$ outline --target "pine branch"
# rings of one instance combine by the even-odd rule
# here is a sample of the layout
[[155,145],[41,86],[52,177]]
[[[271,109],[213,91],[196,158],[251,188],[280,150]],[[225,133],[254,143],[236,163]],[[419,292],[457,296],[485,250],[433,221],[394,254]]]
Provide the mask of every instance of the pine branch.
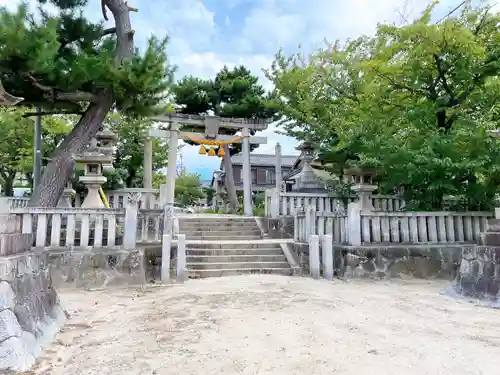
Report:
[[79,102],[83,101],[90,102],[94,102],[97,100],[97,96],[91,93],[81,91],[69,92],[65,92],[53,87],[41,84],[31,73],[22,73],[31,82],[33,86],[44,92],[48,94],[48,98],[53,101],[58,101]]
[[64,115],[71,114],[83,115],[85,113],[81,111],[46,111],[42,112],[27,112],[21,116],[25,118],[36,116],[42,116],[60,114]]

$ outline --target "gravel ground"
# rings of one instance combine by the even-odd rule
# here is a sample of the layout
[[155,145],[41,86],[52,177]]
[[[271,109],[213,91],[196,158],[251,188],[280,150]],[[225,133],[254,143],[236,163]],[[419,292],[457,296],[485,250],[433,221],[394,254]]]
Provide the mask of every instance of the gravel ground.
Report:
[[69,375],[89,374],[110,375],[152,375],[267,374],[424,375],[454,374],[495,375],[500,374],[500,311],[476,305],[467,301],[440,295],[447,283],[419,281],[316,281],[308,278],[254,275],[189,281],[185,284],[168,287],[151,287],[145,290],[131,289],[110,289],[102,291],[60,290],[61,300],[72,316],[55,341],[46,351],[32,374]]

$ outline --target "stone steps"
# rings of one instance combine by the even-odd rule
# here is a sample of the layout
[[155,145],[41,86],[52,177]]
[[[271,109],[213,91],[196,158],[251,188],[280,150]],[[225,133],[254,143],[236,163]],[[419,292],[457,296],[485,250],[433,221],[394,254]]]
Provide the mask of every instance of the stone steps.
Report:
[[233,262],[237,263],[260,262],[286,262],[286,257],[282,254],[261,254],[227,255],[192,255],[190,254],[187,258],[187,264],[193,263],[194,264],[198,263],[213,264],[229,263]]
[[251,261],[249,262],[235,262],[219,263],[197,262],[191,263],[187,263],[187,268],[191,270],[207,270],[230,269],[255,269],[290,268],[287,262],[280,261],[276,262],[259,262]]
[[186,234],[186,265],[188,277],[195,278],[214,277],[258,273],[269,273],[287,275],[291,275],[292,271],[278,241],[263,240],[261,232],[254,218],[236,217],[228,218],[209,217],[211,218],[182,218],[179,223],[180,233]]
[[187,274],[189,278],[199,278],[214,277],[233,276],[251,274],[271,274],[287,276],[291,276],[293,272],[289,266],[288,268],[258,268],[236,269],[215,269],[193,270],[188,269]]
[[192,243],[190,238],[189,240],[188,238],[186,248],[189,249],[251,249],[268,249],[273,248],[281,251],[280,245],[276,243],[270,243],[265,240],[245,241],[240,241],[232,242],[231,240],[222,242],[216,241],[206,242],[200,241],[200,243]]
[[247,235],[256,236],[261,239],[261,232],[258,228],[254,229],[244,230],[219,230],[222,228],[217,228],[217,230],[197,230],[187,231],[181,232],[186,234],[186,237],[191,239],[194,237],[202,237],[207,236],[212,237],[216,236],[217,237],[226,237],[235,238],[239,236],[249,236]]
[[227,233],[227,234],[223,236],[219,236],[205,235],[199,236],[186,234],[186,239],[188,240],[199,241],[222,241],[227,240],[244,241],[259,240],[263,238],[259,235],[251,235],[253,234],[247,235],[244,234],[240,235],[233,235],[229,233]]
[[283,255],[283,252],[281,248],[234,248],[190,248],[186,250],[191,257],[204,256],[204,257],[211,256],[248,256],[270,256]]

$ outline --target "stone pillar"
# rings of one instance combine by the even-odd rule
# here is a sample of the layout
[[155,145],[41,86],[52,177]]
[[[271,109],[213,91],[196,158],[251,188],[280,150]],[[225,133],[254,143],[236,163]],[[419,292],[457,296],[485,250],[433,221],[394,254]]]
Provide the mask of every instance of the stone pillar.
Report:
[[275,175],[276,189],[280,192],[281,192],[282,178],[282,161],[281,146],[278,142],[275,147],[276,163]]
[[329,280],[333,280],[333,239],[332,235],[323,235],[322,242],[322,261],[323,277]]
[[319,235],[312,235],[309,239],[309,265],[310,273],[311,277],[316,279],[320,277],[320,268],[319,245]]
[[137,227],[138,217],[138,203],[140,198],[140,194],[129,194],[125,203],[125,213],[124,234],[123,245],[125,250],[135,250],[136,248]]
[[[152,154],[153,142],[151,137],[147,137],[145,141],[144,148],[144,155],[143,168],[144,172],[143,179],[143,188],[148,189],[152,189],[152,173],[153,165]],[[145,198],[146,198],[144,203],[146,208],[152,208],[152,204],[153,198],[150,194],[147,194]]]
[[169,234],[167,234],[162,236],[162,252],[161,275],[161,282],[165,284],[170,282],[170,270],[171,248],[171,242],[172,236]]
[[218,176],[214,176],[214,190],[211,204],[214,209],[217,208],[218,204],[217,204],[219,192],[219,185]]
[[177,251],[177,282],[184,282],[186,277],[186,235],[184,234],[179,234],[178,236]]
[[242,170],[243,178],[244,206],[244,212],[245,216],[253,216],[252,201],[252,178],[251,174],[250,153],[249,129],[245,126],[242,130],[242,136],[245,137],[242,141],[243,166]]
[[169,151],[166,183],[165,205],[164,212],[164,234],[171,234],[173,229],[174,204],[175,188],[175,183],[177,171],[176,165],[179,131],[179,124],[173,121],[170,125]]
[[349,245],[360,246],[362,241],[361,238],[361,208],[359,202],[353,202],[348,204],[348,215],[347,220],[348,236],[347,240]]

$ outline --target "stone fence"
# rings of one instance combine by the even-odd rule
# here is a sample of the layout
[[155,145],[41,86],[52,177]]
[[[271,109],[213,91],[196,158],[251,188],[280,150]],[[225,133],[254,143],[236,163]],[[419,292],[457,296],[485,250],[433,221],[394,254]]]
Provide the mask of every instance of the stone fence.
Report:
[[296,242],[308,243],[311,235],[330,235],[334,244],[357,246],[371,244],[438,244],[477,243],[481,233],[486,231],[488,218],[493,218],[494,214],[489,212],[384,212],[364,211],[360,209],[360,204],[356,203],[350,203],[348,209],[335,212],[317,212],[314,205],[298,210],[294,216],[294,238]]
[[[299,207],[313,207],[319,212],[334,212],[345,207],[345,199],[338,196],[328,194],[312,193],[298,193],[294,192],[286,193],[280,192],[275,188],[265,190],[265,216],[275,218],[285,216],[293,216]],[[401,197],[388,195],[371,195],[372,206],[378,211],[398,211],[404,206],[405,202]],[[359,196],[353,195],[346,200],[353,202],[357,200]]]

